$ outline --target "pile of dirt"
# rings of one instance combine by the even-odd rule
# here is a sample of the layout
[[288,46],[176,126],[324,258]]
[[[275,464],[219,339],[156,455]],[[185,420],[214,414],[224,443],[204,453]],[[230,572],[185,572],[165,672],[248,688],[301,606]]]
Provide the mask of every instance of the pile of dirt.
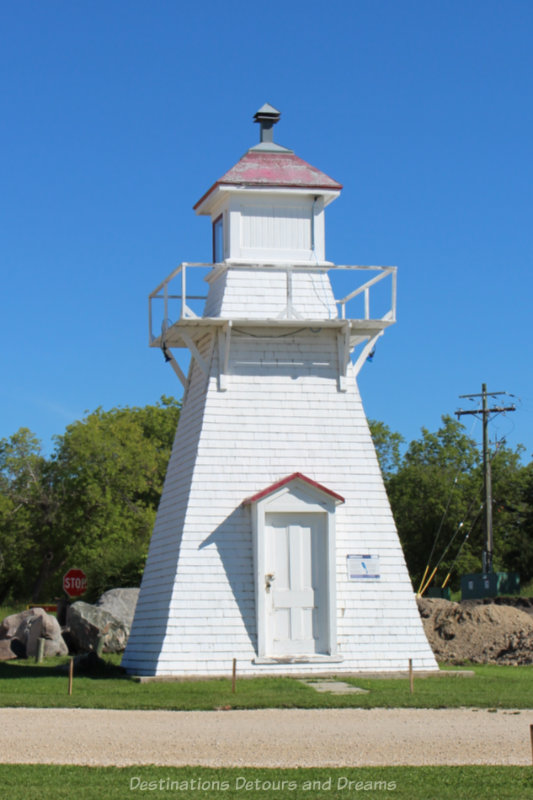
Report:
[[427,637],[435,655],[438,660],[454,664],[470,661],[476,663],[486,663],[520,665],[533,663],[533,617],[524,610],[508,605],[492,603],[482,605],[472,601],[457,603],[442,599],[418,598],[418,604]]

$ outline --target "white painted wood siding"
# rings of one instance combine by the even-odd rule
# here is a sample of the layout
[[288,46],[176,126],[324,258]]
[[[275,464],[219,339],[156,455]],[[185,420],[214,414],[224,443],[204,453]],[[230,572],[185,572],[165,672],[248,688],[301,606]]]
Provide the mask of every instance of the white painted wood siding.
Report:
[[[257,644],[250,509],[241,505],[244,499],[296,470],[341,494],[347,501],[336,510],[337,560],[337,643],[342,662],[333,666],[336,672],[405,670],[410,657],[416,669],[436,669],[436,663],[423,630],[355,379],[349,369],[348,391],[337,392],[337,342],[331,331],[303,332],[278,338],[271,329],[264,337],[233,333],[227,391],[217,391],[217,350],[209,336],[202,343],[201,352],[210,364],[209,380],[193,364],[191,384],[185,400],[150,549],[135,619],[123,662],[131,673],[192,675],[229,674],[233,657],[237,658],[239,674],[331,673],[333,664],[256,664]],[[376,582],[350,582],[347,577],[346,555],[356,553],[379,554],[382,577]]]
[[309,206],[280,207],[273,203],[269,205],[254,205],[241,207],[242,220],[241,225],[241,249],[279,250],[310,251],[312,246],[312,212]]
[[295,271],[289,279],[285,270],[268,267],[230,268],[214,270],[209,277],[210,288],[204,311],[205,317],[220,317],[228,319],[276,319],[287,309],[288,295],[288,280],[292,280],[292,306],[296,313],[307,319],[336,319],[338,315],[330,282],[327,272],[321,273],[314,271]]
[[213,209],[212,222],[222,213],[224,214],[225,256],[229,262],[248,263],[290,263],[297,264],[325,262],[324,197],[316,197],[306,191],[293,194],[289,191],[284,193],[249,188],[245,191],[232,193]]

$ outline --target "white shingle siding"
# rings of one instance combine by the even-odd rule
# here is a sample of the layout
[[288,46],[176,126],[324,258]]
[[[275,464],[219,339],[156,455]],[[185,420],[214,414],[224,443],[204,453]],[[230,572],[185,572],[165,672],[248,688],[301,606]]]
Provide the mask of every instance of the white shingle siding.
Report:
[[292,273],[292,278],[288,278],[286,270],[274,267],[256,268],[228,268],[214,271],[209,278],[210,288],[204,311],[204,317],[221,317],[227,319],[275,319],[287,308],[288,280],[292,280],[292,303],[295,311],[308,319],[336,319],[338,315],[330,282],[327,273],[297,270]]
[[[241,674],[321,673],[406,669],[410,657],[416,670],[437,668],[423,630],[355,379],[349,365],[347,392],[337,391],[337,338],[330,329],[310,330],[303,325],[300,331],[289,333],[274,328],[259,337],[255,329],[232,332],[226,391],[218,391],[218,348],[214,333],[203,337],[198,348],[210,367],[207,378],[194,360],[156,522],[134,621],[123,663],[131,673],[196,675],[228,673],[235,657]],[[256,664],[257,637],[251,514],[243,500],[293,472],[300,472],[346,498],[336,510],[336,622],[339,663]],[[284,302],[281,273],[250,269],[221,272],[211,285],[205,316],[231,316],[240,302],[239,317],[262,313],[254,290],[264,288],[262,315],[275,314]],[[333,313],[331,289],[321,274],[303,275],[293,299],[308,319]],[[360,553],[379,554],[381,578],[367,583],[347,580],[346,555]],[[322,293],[329,298],[329,310],[316,299]]]

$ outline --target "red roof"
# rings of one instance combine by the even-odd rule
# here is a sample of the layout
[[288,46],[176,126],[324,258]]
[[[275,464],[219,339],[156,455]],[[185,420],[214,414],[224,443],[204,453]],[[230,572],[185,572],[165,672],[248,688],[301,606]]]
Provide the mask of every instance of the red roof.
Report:
[[242,504],[250,504],[256,502],[272,493],[278,489],[291,482],[298,479],[326,494],[330,496],[341,503],[345,503],[345,498],[329,489],[323,485],[311,479],[299,472],[296,472],[278,481],[254,495],[244,500]]
[[265,152],[251,150],[244,155],[239,162],[235,165],[218,180],[213,185],[194,206],[194,210],[218,187],[222,185],[282,186],[296,188],[306,188],[338,191],[342,189],[342,185],[290,152],[285,153]]

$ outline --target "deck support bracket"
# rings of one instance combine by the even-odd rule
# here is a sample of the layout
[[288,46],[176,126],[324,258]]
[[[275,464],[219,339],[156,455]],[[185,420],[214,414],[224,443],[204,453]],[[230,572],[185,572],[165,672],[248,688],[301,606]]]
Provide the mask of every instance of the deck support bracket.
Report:
[[182,384],[185,390],[187,389],[188,385],[188,380],[175,358],[173,354],[169,348],[164,344],[163,344],[161,348],[165,359],[171,366],[177,376]]
[[343,392],[347,392],[347,368],[350,361],[350,323],[347,321],[337,335],[338,357],[338,391]]
[[379,337],[383,335],[384,331],[382,330],[373,336],[369,338],[363,348],[359,354],[357,359],[354,365],[354,370],[355,376],[356,378],[361,369],[375,345]]
[[206,377],[208,377],[209,371],[208,364],[201,355],[193,340],[190,336],[185,329],[181,329],[180,333],[183,340],[190,351],[193,357],[203,372]]

